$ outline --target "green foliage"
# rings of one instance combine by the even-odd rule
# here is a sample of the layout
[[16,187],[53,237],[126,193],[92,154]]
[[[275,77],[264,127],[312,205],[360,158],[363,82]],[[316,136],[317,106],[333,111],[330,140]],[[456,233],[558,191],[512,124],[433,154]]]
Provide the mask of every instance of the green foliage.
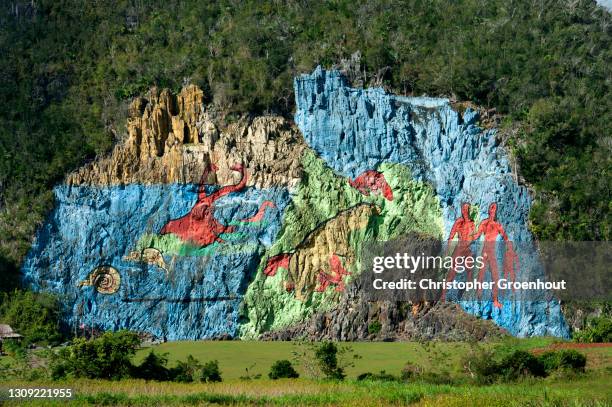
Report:
[[89,340],[82,338],[76,338],[71,346],[61,350],[53,362],[52,371],[52,378],[59,379],[68,376],[78,378],[86,378],[119,379],[130,376],[133,367],[130,361],[140,343],[138,336],[134,333],[126,331],[119,331],[115,333],[107,332],[98,338]]
[[399,379],[397,377],[391,374],[387,373],[383,370],[382,370],[377,374],[369,372],[363,373],[357,376],[357,381],[362,381],[366,380],[375,381],[384,381],[391,382],[396,381]]
[[61,341],[62,337],[59,324],[60,318],[60,306],[56,297],[46,293],[37,293],[17,290],[10,293],[0,294],[1,298],[0,309],[0,323],[8,324],[17,332],[23,336],[23,345],[34,343],[42,345],[52,344],[56,344]]
[[202,368],[200,378],[200,382],[221,382],[222,380],[218,362],[217,360],[213,360],[205,363]]
[[[133,352],[128,353],[128,363],[124,365],[131,368],[127,370],[123,369],[120,377],[127,377],[128,373],[130,377],[148,380],[161,381],[172,381],[186,383],[190,383],[198,379],[203,382],[218,382],[222,381],[218,360],[210,361],[202,365],[199,360],[190,355],[188,355],[185,361],[178,361],[175,367],[167,369],[168,358],[168,354],[158,354],[151,350],[138,366],[133,366],[129,365],[129,359],[133,354]],[[69,373],[70,369],[65,369],[66,363],[56,363],[57,368],[66,370],[64,374],[56,374],[57,377],[62,377]],[[89,376],[76,376],[74,373],[73,376],[80,377],[91,377]]]
[[562,371],[576,373],[584,372],[587,360],[585,355],[573,350],[550,351],[538,356],[521,349],[512,349],[505,351],[499,348],[490,349],[474,346],[468,354],[463,357],[461,363],[464,369],[477,383],[488,384],[495,382],[511,382],[527,377],[545,377],[557,371]]
[[23,343],[17,340],[13,339],[4,339],[1,344],[1,348],[2,352],[18,360],[23,360],[26,358],[27,352],[26,348]]
[[432,384],[452,384],[454,380],[451,376],[447,366],[432,365],[429,369],[425,370],[422,366],[408,362],[402,369],[399,379],[404,382],[418,382]]
[[573,338],[576,342],[593,343],[612,342],[612,318],[603,316],[590,319],[584,329],[573,334]]
[[586,356],[575,350],[563,350],[559,351],[549,351],[539,356],[539,360],[543,365],[547,374],[549,374],[557,370],[569,370],[577,373],[584,372],[587,360]]
[[345,369],[354,367],[356,360],[361,359],[361,356],[355,353],[351,345],[341,345],[339,346],[332,342],[299,342],[294,345],[296,348],[292,353],[295,363],[301,365],[306,374],[317,379],[322,376],[328,379],[341,380],[345,377]]
[[170,370],[166,367],[168,360],[167,354],[156,354],[152,349],[144,359],[141,364],[133,369],[132,375],[133,377],[147,380],[166,381],[170,379]]
[[543,363],[535,356],[529,352],[521,350],[517,350],[500,359],[502,360],[496,366],[497,374],[507,381],[513,381],[525,376],[542,377],[546,376],[546,372]]
[[558,369],[568,369],[581,372],[585,370],[587,360],[586,355],[582,354],[575,350],[563,350],[558,352]]
[[315,357],[321,370],[327,379],[343,380],[345,376],[344,369],[338,365],[338,359],[337,357],[338,349],[334,342],[324,342],[319,345],[315,352]]
[[196,373],[203,367],[201,363],[195,358],[191,355],[188,355],[186,361],[178,361],[176,366],[170,369],[170,376],[173,381],[187,383],[193,382],[196,377]]
[[476,346],[471,349],[469,353],[462,357],[461,364],[466,373],[470,375],[472,379],[481,384],[487,384],[496,380],[498,374],[497,363],[494,357],[495,353],[494,350],[483,348]]
[[374,321],[368,325],[368,333],[372,335],[376,335],[376,334],[380,333],[381,329],[382,329],[382,325],[380,321],[376,320],[377,321]]
[[411,381],[421,376],[425,372],[422,366],[409,362],[402,368],[400,378],[404,381]]
[[268,372],[268,377],[273,380],[284,378],[297,378],[300,376],[294,368],[289,360],[278,360],[273,364],[269,373]]

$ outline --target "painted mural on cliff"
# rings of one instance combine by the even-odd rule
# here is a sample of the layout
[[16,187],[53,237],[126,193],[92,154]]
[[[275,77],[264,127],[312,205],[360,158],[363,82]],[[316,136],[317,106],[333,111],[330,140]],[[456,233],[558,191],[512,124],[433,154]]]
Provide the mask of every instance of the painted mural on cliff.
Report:
[[[360,270],[360,245],[367,240],[386,240],[414,232],[446,240],[461,217],[462,204],[469,203],[481,226],[494,202],[497,216],[509,240],[532,241],[526,223],[530,203],[527,191],[516,182],[503,150],[496,145],[494,131],[484,131],[476,125],[477,114],[471,110],[459,115],[445,99],[397,97],[378,89],[352,89],[338,72],[318,69],[295,80],[296,105],[295,126],[280,117],[262,117],[218,129],[208,117],[200,89],[188,87],[178,95],[156,90],[131,104],[127,140],[108,157],[83,167],[55,189],[56,205],[36,239],[23,267],[25,282],[35,289],[59,293],[68,311],[66,322],[72,326],[89,326],[101,329],[134,329],[168,340],[225,337],[256,338],[259,334],[300,323],[318,311],[333,308]],[[492,320],[516,335],[568,335],[558,304],[551,301],[515,302],[489,300],[460,302],[465,311]],[[527,263],[519,265],[524,272],[539,272]]]
[[[340,73],[319,68],[310,75],[300,76],[295,82],[297,110],[295,120],[309,145],[337,173],[351,178],[387,163],[396,163],[407,167],[415,180],[431,185],[439,199],[444,227],[443,239],[448,237],[456,219],[461,216],[461,207],[466,202],[478,208],[477,218],[489,220],[481,223],[484,240],[501,239],[525,243],[533,240],[526,224],[531,203],[527,189],[518,184],[504,150],[498,146],[494,130],[484,130],[477,125],[478,113],[468,108],[463,114],[456,112],[447,99],[418,97],[414,98],[389,95],[379,88],[365,89],[351,89]],[[569,336],[558,301],[503,301],[499,303],[490,296],[490,301],[461,301],[462,307],[472,314],[492,319],[513,334],[521,336],[544,335]],[[543,275],[535,251],[521,255],[524,264],[518,268],[531,278]],[[491,228],[495,215],[504,228],[502,233],[495,233],[499,228]]]

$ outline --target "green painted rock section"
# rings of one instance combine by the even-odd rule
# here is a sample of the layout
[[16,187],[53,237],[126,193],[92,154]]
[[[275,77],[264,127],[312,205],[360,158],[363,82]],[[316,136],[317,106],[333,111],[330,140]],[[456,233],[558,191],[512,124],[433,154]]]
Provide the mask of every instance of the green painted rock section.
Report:
[[267,258],[282,253],[292,253],[309,234],[341,213],[362,203],[370,203],[379,208],[379,214],[371,217],[366,228],[357,228],[350,233],[348,245],[355,255],[356,261],[346,266],[351,275],[348,280],[360,272],[360,250],[365,239],[386,240],[412,232],[419,232],[442,239],[443,221],[438,198],[429,185],[413,180],[409,170],[402,165],[385,163],[378,168],[393,191],[394,199],[390,201],[379,195],[373,194],[366,196],[350,185],[347,178],[338,175],[310,150],[306,150],[302,160],[304,172],[303,179],[292,197],[292,202],[285,212],[282,228],[277,240],[264,256],[254,280],[247,289],[241,311],[244,323],[241,327],[241,337],[245,339],[255,338],[262,332],[284,328],[303,321],[315,312],[332,308],[337,303],[341,293],[331,289],[320,292],[314,292],[305,300],[296,299],[294,294],[285,289],[284,282],[287,278],[287,270],[282,268],[272,277],[263,274]]

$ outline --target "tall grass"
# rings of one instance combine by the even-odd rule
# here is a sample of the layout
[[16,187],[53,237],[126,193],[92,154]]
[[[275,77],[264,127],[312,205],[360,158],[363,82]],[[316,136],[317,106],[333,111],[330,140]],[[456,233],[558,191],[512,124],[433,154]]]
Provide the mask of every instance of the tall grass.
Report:
[[[7,405],[32,406],[46,405],[55,406],[107,405],[132,406],[232,405],[323,406],[388,406],[415,404],[421,406],[580,406],[612,406],[612,393],[610,389],[610,373],[602,370],[588,375],[568,378],[534,379],[512,384],[499,384],[487,386],[461,385],[439,385],[423,383],[332,381],[318,381],[306,379],[256,380],[244,381],[236,380],[220,383],[195,383],[189,384],[149,382],[138,380],[107,381],[93,380],[80,380],[63,383],[40,382],[28,383],[28,387],[73,387],[75,399],[63,401],[8,402]],[[1,387],[23,386],[23,383],[9,383]]]

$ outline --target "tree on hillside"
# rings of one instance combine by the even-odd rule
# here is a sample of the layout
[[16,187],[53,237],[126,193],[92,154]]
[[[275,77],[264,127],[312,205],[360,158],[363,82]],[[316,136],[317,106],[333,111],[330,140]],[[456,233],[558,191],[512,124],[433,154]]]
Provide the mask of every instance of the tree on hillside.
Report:
[[56,344],[62,340],[62,335],[60,331],[60,316],[61,312],[59,303],[56,297],[50,294],[44,293],[37,293],[25,291],[15,291],[11,293],[5,293],[1,295],[2,299],[0,303],[0,323],[4,323],[9,325],[23,336],[23,345],[34,343],[41,345]]

